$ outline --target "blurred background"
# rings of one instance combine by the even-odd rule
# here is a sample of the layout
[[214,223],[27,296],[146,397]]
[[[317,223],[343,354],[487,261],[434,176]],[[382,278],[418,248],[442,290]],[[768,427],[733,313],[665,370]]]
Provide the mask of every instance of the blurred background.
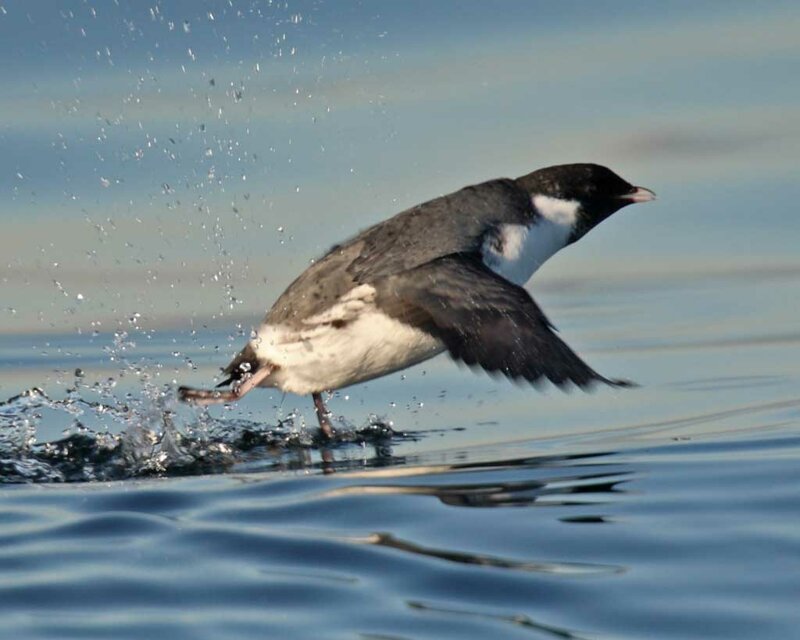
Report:
[[[658,202],[624,211],[546,265],[531,284],[533,293],[572,343],[610,374],[660,380],[617,349],[701,341],[795,335],[794,304],[786,288],[768,293],[758,279],[795,287],[800,263],[797,257],[800,136],[800,10],[796,2],[459,2],[111,2],[0,2],[0,80],[0,363],[0,392],[7,397],[35,383],[45,387],[80,368],[114,373],[121,348],[163,382],[208,383],[291,279],[335,242],[414,204],[488,178],[521,175],[541,166],[582,160],[601,163],[659,194]],[[447,374],[456,368],[440,357],[431,366]],[[675,282],[695,292],[676,295]],[[732,287],[720,295],[720,277]],[[420,389],[399,395],[406,401]]]

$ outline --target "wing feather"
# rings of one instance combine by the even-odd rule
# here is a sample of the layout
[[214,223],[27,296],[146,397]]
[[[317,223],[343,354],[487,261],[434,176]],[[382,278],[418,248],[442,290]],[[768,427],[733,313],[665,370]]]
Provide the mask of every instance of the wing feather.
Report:
[[559,387],[571,384],[584,388],[599,382],[615,386],[631,386],[630,382],[606,378],[591,368],[565,343],[556,335],[548,319],[526,291],[492,272],[473,254],[452,254],[386,279],[379,288],[378,304],[387,313],[425,330],[442,340],[452,357],[470,366],[479,366],[489,372],[497,372],[513,379],[525,379],[534,384],[546,378]]

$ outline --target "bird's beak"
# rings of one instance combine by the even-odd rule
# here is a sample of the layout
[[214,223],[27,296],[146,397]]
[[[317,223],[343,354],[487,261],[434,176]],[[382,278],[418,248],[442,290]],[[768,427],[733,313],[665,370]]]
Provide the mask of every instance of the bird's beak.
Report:
[[633,191],[625,195],[620,198],[628,203],[635,203],[648,202],[656,199],[656,194],[652,191],[643,187],[635,187]]

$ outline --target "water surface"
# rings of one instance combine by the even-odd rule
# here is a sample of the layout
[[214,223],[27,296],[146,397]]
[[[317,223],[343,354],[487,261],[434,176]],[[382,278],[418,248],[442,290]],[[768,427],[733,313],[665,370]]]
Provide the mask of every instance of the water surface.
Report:
[[[790,638],[797,635],[800,382],[798,178],[800,13],[794,3],[364,3],[107,3],[32,3],[0,1],[0,77],[7,88],[0,100],[0,492],[0,635],[16,638],[356,638],[371,640],[466,638]],[[639,389],[570,393],[515,385],[458,367],[443,356],[398,374],[335,393],[329,401],[340,437],[321,447],[310,399],[261,390],[234,406],[200,410],[175,403],[176,384],[209,385],[283,287],[327,246],[407,206],[481,180],[573,160],[601,162],[660,194],[658,202],[626,209],[545,265],[528,287],[569,344],[602,373],[638,381]]]

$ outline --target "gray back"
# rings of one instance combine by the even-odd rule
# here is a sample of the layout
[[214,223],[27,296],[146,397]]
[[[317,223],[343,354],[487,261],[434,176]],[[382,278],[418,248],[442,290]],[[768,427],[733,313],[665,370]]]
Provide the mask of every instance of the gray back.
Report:
[[298,325],[306,318],[327,309],[342,295],[358,284],[373,283],[382,278],[403,272],[446,255],[479,251],[484,235],[502,223],[526,224],[536,215],[528,193],[512,180],[498,179],[468,187],[415,206],[367,229],[343,244],[334,246],[328,253],[299,276],[278,299],[265,318],[265,323]]

